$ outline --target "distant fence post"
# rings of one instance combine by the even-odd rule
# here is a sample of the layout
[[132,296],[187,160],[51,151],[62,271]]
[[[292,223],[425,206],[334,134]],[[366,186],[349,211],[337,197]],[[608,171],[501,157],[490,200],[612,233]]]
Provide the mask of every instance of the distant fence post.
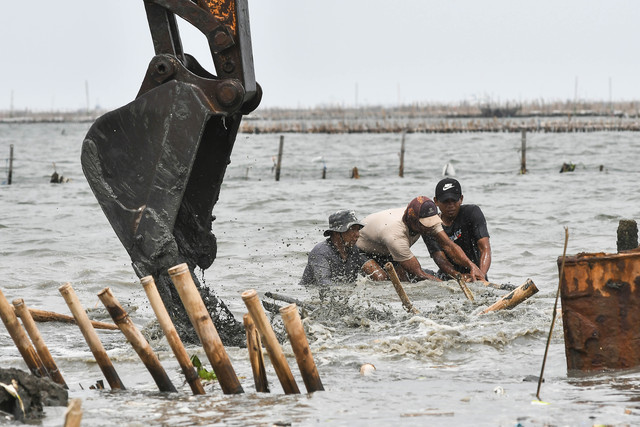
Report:
[[521,166],[520,173],[525,175],[527,171],[526,166],[526,129],[523,128],[521,132],[522,137],[521,138]]
[[13,163],[14,145],[12,144],[11,143],[10,147],[9,166],[7,182],[8,186],[12,184],[12,173]]
[[275,181],[279,181],[280,177],[281,165],[282,155],[283,151],[284,137],[285,136],[281,135],[280,138],[278,154],[276,167],[275,176]]
[[401,143],[400,160],[399,173],[399,177],[403,177],[404,175],[404,164],[405,144],[405,139],[406,131],[403,131],[402,136]]

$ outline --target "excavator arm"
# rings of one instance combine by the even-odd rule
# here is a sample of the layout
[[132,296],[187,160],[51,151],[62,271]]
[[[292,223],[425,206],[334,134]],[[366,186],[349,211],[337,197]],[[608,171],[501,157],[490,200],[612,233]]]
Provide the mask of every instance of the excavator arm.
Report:
[[[195,267],[208,268],[216,257],[217,244],[212,229],[212,210],[218,199],[221,186],[243,115],[252,112],[259,104],[262,92],[254,77],[247,0],[143,0],[155,51],[135,100],[98,118],[89,130],[82,147],[81,160],[84,173],[93,192],[115,232],[130,256],[134,270],[139,277],[153,275],[165,304],[183,338],[193,342],[196,336],[189,333],[188,319],[167,273],[168,268],[183,262],[187,263],[218,328],[237,328],[237,323],[225,305],[198,282],[193,272]],[[209,73],[190,55],[183,51],[176,15],[197,28],[208,40],[216,74]]]

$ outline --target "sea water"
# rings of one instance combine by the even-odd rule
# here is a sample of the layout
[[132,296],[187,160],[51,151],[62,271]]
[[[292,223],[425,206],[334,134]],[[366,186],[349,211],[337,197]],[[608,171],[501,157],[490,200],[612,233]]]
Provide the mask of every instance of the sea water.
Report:
[[[69,387],[69,397],[82,399],[84,425],[393,425],[543,426],[548,425],[640,424],[639,370],[577,376],[566,371],[561,317],[554,324],[540,395],[549,405],[536,405],[537,378],[541,370],[558,283],[557,258],[562,255],[566,229],[569,235],[567,252],[615,252],[618,220],[640,218],[640,140],[638,133],[527,133],[526,174],[520,174],[521,135],[512,133],[406,134],[404,177],[399,177],[400,134],[285,134],[280,180],[276,183],[274,171],[280,134],[239,134],[214,213],[213,230],[218,240],[218,256],[212,267],[199,275],[227,304],[239,320],[246,311],[240,293],[254,288],[265,301],[264,292],[273,292],[322,306],[305,319],[305,328],[325,391],[306,394],[289,342],[282,345],[302,395],[285,395],[267,357],[266,364],[271,393],[256,393],[246,348],[226,348],[245,394],[225,396],[215,382],[206,385],[207,395],[193,397],[165,339],[150,342],[179,393],[159,393],[148,372],[120,331],[97,331],[126,389],[119,391],[89,389],[103,376],[76,325],[39,323],[40,330]],[[14,145],[13,184],[0,186],[0,288],[8,299],[24,298],[26,306],[70,314],[57,288],[69,281],[92,318],[110,321],[96,293],[109,286],[140,330],[152,325],[154,317],[128,257],[97,203],[81,171],[79,151],[89,123],[53,123],[49,124],[0,124],[0,168],[7,165],[10,144]],[[432,196],[445,164],[452,163],[463,188],[464,203],[479,204],[487,218],[493,252],[489,277],[493,282],[519,285],[531,278],[540,292],[512,310],[480,315],[481,310],[499,299],[506,292],[472,285],[475,302],[468,301],[454,282],[409,284],[405,290],[420,314],[407,314],[389,282],[358,281],[335,289],[330,299],[320,303],[317,292],[297,286],[309,251],[321,239],[328,215],[339,209],[353,209],[362,217],[379,210],[406,205],[416,195]],[[0,327],[0,366],[27,369],[7,331]],[[47,407],[42,425],[62,425],[65,408]],[[421,240],[412,247],[424,268],[435,268]],[[61,185],[48,183],[54,169],[70,181]],[[360,375],[360,365],[371,362],[377,369],[370,375]],[[199,346],[186,347],[208,365],[207,357]],[[577,165],[573,173],[558,173],[564,162]],[[360,179],[350,179],[353,166],[359,169]],[[0,169],[0,183],[6,179],[6,169]],[[273,316],[274,327],[279,327],[279,316]]]

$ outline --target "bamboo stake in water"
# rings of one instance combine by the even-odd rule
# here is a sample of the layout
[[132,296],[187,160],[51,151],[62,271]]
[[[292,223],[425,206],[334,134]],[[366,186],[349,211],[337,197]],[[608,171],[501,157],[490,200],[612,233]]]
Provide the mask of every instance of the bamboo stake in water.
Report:
[[[33,308],[29,307],[28,310],[30,314],[34,321],[39,322],[51,322],[76,323],[75,317],[57,313]],[[92,326],[96,329],[101,329],[116,330],[119,328],[117,326],[111,323],[104,322],[92,320],[91,321]],[[20,314],[16,313],[19,318]]]
[[0,290],[0,317],[28,367],[33,374],[42,378],[47,375],[47,370],[30,341],[28,337],[17,318],[14,310],[2,292]]
[[280,177],[281,165],[283,151],[284,137],[282,134],[280,137],[278,154],[275,175],[275,181],[279,181]]
[[70,399],[65,415],[64,427],[80,427],[83,413],[81,407],[81,399],[78,398],[74,399]]
[[194,395],[206,394],[199,377],[187,353],[171,319],[157,290],[156,285],[152,276],[145,276],[140,281],[147,295],[154,312],[172,350]]
[[520,304],[539,291],[531,279],[527,279],[525,283],[508,294],[489,307],[483,310],[480,314],[485,314],[489,312],[505,309],[510,309]]
[[384,268],[388,275],[406,311],[414,314],[418,314],[419,312],[413,305],[409,299],[401,283],[393,265],[391,262],[387,262],[384,267]]
[[10,148],[9,167],[7,180],[7,184],[10,185],[12,184],[13,163],[14,149],[14,145],[10,143]]
[[458,273],[455,277],[454,280],[456,280],[467,299],[468,299],[472,302],[474,302],[474,298],[473,294],[469,288],[468,287],[461,274]]
[[21,319],[24,327],[29,335],[38,355],[46,368],[51,379],[66,388],[68,387],[40,333],[23,299],[15,299],[13,303],[16,313]]
[[133,323],[127,313],[122,307],[108,287],[98,293],[98,296],[113,319],[139,356],[141,360],[152,376],[160,391],[165,392],[177,392],[156,355],[147,341],[142,335]]
[[247,346],[254,379],[254,384],[257,392],[269,392],[268,384],[264,362],[261,339],[250,314],[244,314],[243,319],[247,342]]
[[271,363],[274,368],[285,393],[286,394],[296,394],[300,393],[285,356],[266,315],[255,290],[251,289],[242,293],[242,298],[260,334],[268,353]]
[[58,288],[73,315],[96,361],[107,381],[112,389],[120,389],[124,390],[125,388],[103,346],[88,317],[85,310],[81,304],[70,283],[66,283]]
[[184,263],[173,267],[168,270],[170,276],[176,288],[193,326],[203,346],[205,352],[215,372],[224,394],[234,394],[243,393],[243,389],[238,379],[217,331],[194,282],[187,264]]
[[403,177],[404,175],[404,165],[405,145],[405,141],[406,131],[403,131],[402,134],[401,147],[400,156],[399,177]]
[[280,313],[292,347],[294,352],[299,369],[302,375],[307,392],[322,391],[324,388],[318,373],[299,314],[296,304],[291,304],[280,309]]
[[559,280],[555,301],[553,310],[551,323],[549,332],[542,363],[541,370],[538,382],[536,396],[539,402],[541,400],[540,396],[539,396],[548,352],[550,342],[556,317],[557,313],[557,306],[564,272],[564,268],[569,235],[568,229],[569,228],[565,227],[565,237],[564,246],[560,271]]
[[521,174],[525,174],[527,173],[526,164],[526,129],[522,129],[521,134],[521,167],[520,172]]

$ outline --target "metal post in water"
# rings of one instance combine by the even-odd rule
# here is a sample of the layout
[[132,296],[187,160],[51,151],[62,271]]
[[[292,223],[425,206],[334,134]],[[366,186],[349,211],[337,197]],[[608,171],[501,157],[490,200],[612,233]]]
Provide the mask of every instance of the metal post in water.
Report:
[[102,302],[112,318],[130,343],[153,378],[160,391],[165,392],[177,392],[158,358],[147,341],[133,323],[127,313],[122,307],[108,287],[98,293],[98,297]]
[[81,304],[70,283],[66,283],[58,288],[73,315],[97,363],[112,389],[119,389],[124,390],[125,388],[119,377],[96,332],[91,323],[85,310]]
[[319,376],[317,368],[310,350],[308,341],[298,311],[297,305],[294,303],[284,307],[279,310],[293,350],[306,388],[309,393],[316,391],[323,391],[324,387]]
[[14,146],[12,143],[10,146],[9,169],[8,172],[7,184],[10,185],[12,184],[12,176],[13,162],[14,150]]
[[282,135],[281,134],[280,138],[278,154],[276,167],[275,176],[275,181],[279,181],[280,177],[281,165],[283,149],[284,140],[284,136]]
[[521,132],[522,137],[521,138],[521,167],[520,172],[521,174],[525,174],[527,173],[526,164],[526,129],[523,128]]
[[147,295],[153,310],[172,350],[189,384],[194,395],[205,394],[205,392],[199,377],[191,361],[163,303],[152,276],[145,276],[140,281]]
[[16,315],[21,318],[24,327],[32,341],[37,353],[47,370],[49,375],[52,380],[66,388],[68,387],[54,360],[39,331],[34,320],[23,299],[16,299],[12,302],[15,309]]
[[404,175],[404,163],[405,145],[405,141],[406,131],[403,131],[402,136],[401,144],[400,159],[399,173],[399,177],[403,177]]

